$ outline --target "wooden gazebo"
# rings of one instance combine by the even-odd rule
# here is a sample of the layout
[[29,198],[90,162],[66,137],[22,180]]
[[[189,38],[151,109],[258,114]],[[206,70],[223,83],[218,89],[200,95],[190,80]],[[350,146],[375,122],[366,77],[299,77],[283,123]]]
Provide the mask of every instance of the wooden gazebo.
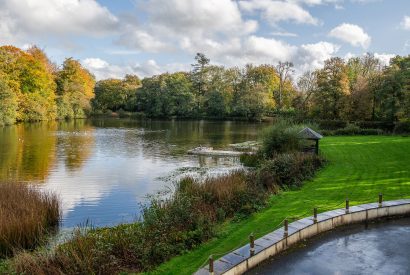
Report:
[[323,136],[310,128],[306,127],[298,133],[300,138],[303,139],[310,141],[315,141],[314,146],[308,146],[303,150],[307,151],[314,151],[316,155],[317,154],[319,153],[319,140],[323,138]]

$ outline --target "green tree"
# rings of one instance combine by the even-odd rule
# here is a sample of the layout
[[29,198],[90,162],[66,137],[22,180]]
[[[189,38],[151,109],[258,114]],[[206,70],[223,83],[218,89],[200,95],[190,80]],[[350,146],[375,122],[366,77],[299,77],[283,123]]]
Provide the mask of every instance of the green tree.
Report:
[[274,87],[276,77],[274,68],[266,65],[257,66],[247,65],[242,73],[241,81],[238,85],[239,89],[235,90],[233,98],[233,111],[235,115],[243,116],[249,119],[260,119],[267,111],[273,107],[272,91],[272,87]]
[[207,76],[207,69],[209,65],[210,61],[211,60],[204,55],[206,54],[201,53],[197,53],[195,57],[195,61],[197,62],[191,65],[192,67],[191,78],[195,92],[197,113],[200,114],[203,101],[204,94],[207,88],[206,85],[208,81]]
[[317,71],[317,89],[314,95],[314,113],[322,119],[342,119],[346,113],[347,103],[347,97],[349,94],[349,83],[347,66],[341,58],[335,57],[337,58],[332,58],[326,61],[323,69]]
[[208,90],[204,96],[204,108],[207,115],[209,116],[222,118],[226,116],[230,115],[233,95],[232,74],[222,66],[209,66],[208,69],[208,75],[209,79]]

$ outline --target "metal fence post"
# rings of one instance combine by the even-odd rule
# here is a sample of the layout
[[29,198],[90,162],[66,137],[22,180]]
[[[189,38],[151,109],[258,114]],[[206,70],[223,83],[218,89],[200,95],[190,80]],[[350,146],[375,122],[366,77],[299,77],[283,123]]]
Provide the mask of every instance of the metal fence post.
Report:
[[316,223],[317,223],[317,208],[315,208],[313,209],[314,215],[313,222]]
[[379,205],[377,206],[382,207],[383,197],[382,193],[379,193]]
[[284,237],[287,238],[288,236],[288,221],[286,218],[284,221]]
[[250,236],[249,235],[250,245],[250,256],[253,256],[255,254],[254,241],[254,235],[252,232]]
[[346,205],[345,210],[346,208],[346,213],[349,213],[349,200],[350,199],[346,198]]
[[214,262],[213,255],[210,255],[209,258],[209,274],[212,275],[214,274]]

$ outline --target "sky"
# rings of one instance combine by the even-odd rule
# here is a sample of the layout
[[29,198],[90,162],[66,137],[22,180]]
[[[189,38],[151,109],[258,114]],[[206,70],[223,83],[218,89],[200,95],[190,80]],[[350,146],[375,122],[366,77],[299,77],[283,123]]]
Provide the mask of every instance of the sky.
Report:
[[196,52],[202,52],[210,58],[212,64],[228,66],[243,66],[248,63],[259,64],[274,64],[280,61],[294,62],[296,74],[321,67],[326,59],[335,56],[347,58],[370,52],[387,64],[391,57],[397,55],[408,55],[410,51],[410,0],[187,0],[0,0],[0,45],[12,45],[25,49],[35,44],[44,50],[52,61],[61,65],[65,58],[72,57],[78,60],[95,75],[98,80],[108,78],[122,78],[126,73],[145,77],[166,72],[190,70]]

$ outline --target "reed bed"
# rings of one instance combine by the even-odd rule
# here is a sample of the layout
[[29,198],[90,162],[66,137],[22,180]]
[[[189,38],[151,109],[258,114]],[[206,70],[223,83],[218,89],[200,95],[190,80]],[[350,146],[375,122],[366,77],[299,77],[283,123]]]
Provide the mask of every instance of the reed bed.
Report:
[[9,182],[5,183],[0,183],[0,258],[4,258],[13,256],[15,252],[24,249],[33,249],[44,240],[44,236],[57,226],[61,217],[59,201],[58,197],[54,194],[41,191],[25,184]]
[[[19,274],[117,274],[123,272],[142,272],[151,270],[175,256],[184,254],[217,235],[216,225],[220,224],[229,219],[240,220],[247,217],[252,213],[264,207],[270,194],[274,193],[274,186],[278,186],[292,177],[298,177],[296,183],[310,177],[313,173],[309,171],[308,175],[301,175],[306,173],[305,169],[298,169],[299,173],[294,169],[290,169],[287,165],[298,167],[305,165],[316,171],[320,165],[315,165],[310,162],[317,162],[318,156],[286,155],[279,155],[276,161],[261,167],[262,172],[252,172],[238,171],[219,177],[211,177],[204,180],[189,177],[180,180],[170,196],[153,196],[142,212],[142,221],[130,224],[124,224],[109,228],[101,228],[85,230],[80,228],[74,232],[72,238],[67,242],[59,245],[52,251],[38,251],[34,253],[23,253],[16,256],[12,264],[14,270]],[[260,176],[276,171],[278,167],[287,168],[286,171],[292,171],[289,176],[283,175],[272,179]]]

